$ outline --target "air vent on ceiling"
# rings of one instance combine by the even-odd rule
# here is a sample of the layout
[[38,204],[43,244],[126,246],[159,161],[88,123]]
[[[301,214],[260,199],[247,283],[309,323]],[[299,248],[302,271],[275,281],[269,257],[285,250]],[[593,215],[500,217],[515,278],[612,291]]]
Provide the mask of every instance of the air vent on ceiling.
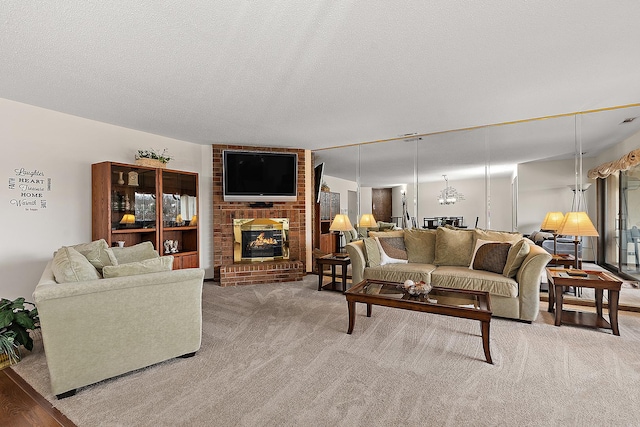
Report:
[[631,118],[627,118],[620,123],[620,124],[629,123],[633,122],[637,117],[633,117]]

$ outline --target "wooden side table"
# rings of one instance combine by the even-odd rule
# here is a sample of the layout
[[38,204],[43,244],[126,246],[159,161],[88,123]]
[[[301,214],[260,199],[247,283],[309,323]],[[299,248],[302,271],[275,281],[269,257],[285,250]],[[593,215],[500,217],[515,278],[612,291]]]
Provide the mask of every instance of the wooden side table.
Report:
[[[323,289],[344,292],[346,289],[347,269],[351,259],[347,256],[336,256],[335,253],[316,258],[319,279],[318,288],[318,292]],[[324,268],[325,265],[331,265],[331,282],[323,286]],[[336,286],[337,285],[336,278],[336,267],[337,265],[341,266],[341,280],[342,288],[337,290]]]
[[[559,326],[563,323],[607,329],[611,329],[614,335],[619,336],[618,319],[618,311],[619,293],[622,282],[612,275],[604,271],[580,270],[568,270],[561,268],[546,268],[547,277],[549,282],[549,301],[548,312],[555,312],[555,326]],[[563,288],[568,286],[593,288],[595,292],[596,313],[579,312],[563,310]],[[603,291],[608,290],[608,302],[609,322],[603,318]],[[587,276],[569,275],[584,272]]]

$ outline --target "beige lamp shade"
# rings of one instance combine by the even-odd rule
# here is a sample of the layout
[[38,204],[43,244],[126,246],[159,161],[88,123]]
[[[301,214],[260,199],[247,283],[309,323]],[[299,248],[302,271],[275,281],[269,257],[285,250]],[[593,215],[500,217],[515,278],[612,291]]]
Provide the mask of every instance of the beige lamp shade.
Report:
[[373,215],[371,214],[363,214],[360,220],[359,225],[361,227],[376,227],[377,223]]
[[564,219],[564,216],[562,212],[548,212],[545,217],[541,226],[541,230],[545,231],[549,230],[554,232],[558,230]]
[[353,227],[347,215],[343,214],[336,214],[334,219],[329,229],[331,231],[337,231],[341,232],[345,231],[349,231],[353,229]]
[[124,214],[120,222],[120,224],[135,224],[136,220],[134,215],[132,214]]
[[565,216],[563,221],[557,231],[558,234],[562,235],[585,236],[600,236],[589,218],[586,212],[568,212]]

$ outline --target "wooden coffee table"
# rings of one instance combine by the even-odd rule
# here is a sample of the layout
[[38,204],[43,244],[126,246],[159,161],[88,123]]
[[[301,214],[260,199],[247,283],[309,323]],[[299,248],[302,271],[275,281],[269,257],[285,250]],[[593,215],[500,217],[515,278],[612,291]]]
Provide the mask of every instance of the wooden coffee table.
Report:
[[[581,270],[569,270],[561,268],[551,268],[547,267],[546,271],[549,284],[549,302],[548,311],[553,313],[555,308],[555,326],[559,326],[563,323],[598,328],[611,329],[614,335],[619,335],[618,320],[618,311],[619,293],[621,286],[621,281],[607,272],[603,271]],[[595,292],[596,313],[580,312],[563,310],[563,288],[568,286],[593,288]],[[608,300],[609,322],[603,318],[603,291],[608,290]],[[574,274],[584,272],[585,276],[578,276]]]
[[367,317],[371,317],[372,311],[372,305],[376,305],[443,315],[480,321],[483,346],[486,362],[492,364],[490,352],[490,323],[492,315],[489,292],[435,287],[426,295],[412,296],[401,289],[401,284],[376,280],[366,279],[345,292],[348,307],[349,323],[347,334],[351,334],[355,325],[356,302],[365,303],[367,307]]

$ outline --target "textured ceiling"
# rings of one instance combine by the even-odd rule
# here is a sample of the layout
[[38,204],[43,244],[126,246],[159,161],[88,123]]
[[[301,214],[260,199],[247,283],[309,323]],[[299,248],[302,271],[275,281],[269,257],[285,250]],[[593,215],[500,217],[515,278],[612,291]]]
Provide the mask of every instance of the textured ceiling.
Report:
[[0,97],[139,130],[202,144],[231,143],[316,149],[390,138],[409,133],[428,133],[629,104],[640,103],[640,53],[640,2],[627,0],[609,1],[440,0],[400,2],[257,0],[159,2],[155,0],[88,2],[65,0],[33,2],[3,0],[0,6]]

